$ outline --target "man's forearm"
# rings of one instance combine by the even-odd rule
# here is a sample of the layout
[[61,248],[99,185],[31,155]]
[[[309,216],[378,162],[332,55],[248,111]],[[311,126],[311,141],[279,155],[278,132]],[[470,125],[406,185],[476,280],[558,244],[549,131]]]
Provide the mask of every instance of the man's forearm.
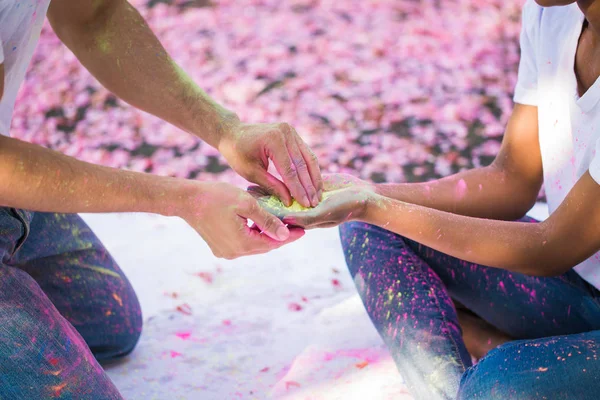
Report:
[[184,185],[182,180],[120,170],[89,164],[36,145],[5,137],[0,137],[0,205],[37,211],[70,213],[83,212],[145,212],[172,215],[177,211],[174,207],[178,196],[182,191]]
[[440,179],[428,182],[419,183],[385,184],[376,185],[376,190],[380,195],[407,203],[419,205],[438,210],[466,216],[503,220],[515,220],[522,217],[533,205],[537,196],[537,191],[524,185],[520,185],[518,179],[512,179],[500,169],[492,166],[473,169]]
[[70,15],[65,14],[60,2],[51,5],[49,18],[56,33],[73,52],[82,63],[103,85],[125,101],[174,125],[201,138],[212,146],[217,147],[223,134],[240,121],[237,116],[214,101],[173,61],[137,10],[125,0],[100,0],[98,9],[79,11],[83,15],[88,15],[88,19],[76,20]]

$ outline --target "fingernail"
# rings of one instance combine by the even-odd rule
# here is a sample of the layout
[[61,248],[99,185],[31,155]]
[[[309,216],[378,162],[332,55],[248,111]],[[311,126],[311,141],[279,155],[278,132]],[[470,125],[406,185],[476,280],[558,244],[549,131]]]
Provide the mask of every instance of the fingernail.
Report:
[[305,195],[303,198],[303,205],[308,206],[312,205],[311,204],[307,196]]
[[276,234],[277,238],[282,241],[287,239],[289,236],[289,230],[284,226],[282,226],[277,229]]
[[317,206],[319,202],[320,198],[321,197],[315,194],[313,197],[312,204],[313,206]]

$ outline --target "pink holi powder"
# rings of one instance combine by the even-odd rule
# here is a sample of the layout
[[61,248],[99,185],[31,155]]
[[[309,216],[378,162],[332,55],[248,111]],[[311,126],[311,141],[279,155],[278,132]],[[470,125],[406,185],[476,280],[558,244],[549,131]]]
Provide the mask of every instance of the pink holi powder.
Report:
[[190,306],[186,303],[176,307],[176,310],[186,315],[190,315],[192,314],[192,310]]
[[222,323],[225,326],[231,326],[232,324],[231,320],[223,320]]
[[183,340],[187,340],[191,337],[191,333],[189,332],[178,332],[180,333],[176,333],[175,335]]
[[212,273],[208,272],[200,272],[192,274],[196,276],[198,276],[208,284],[212,284],[214,279]]
[[172,358],[181,357],[182,355],[182,354],[176,351],[170,351],[170,357]]
[[288,305],[288,309],[292,311],[300,311],[304,308],[299,304],[295,303],[289,303]]
[[286,390],[288,390],[295,387],[298,388],[302,386],[297,382],[293,381],[286,381],[285,384]]
[[501,280],[498,284],[498,285],[503,292],[506,293],[507,293],[504,283]]

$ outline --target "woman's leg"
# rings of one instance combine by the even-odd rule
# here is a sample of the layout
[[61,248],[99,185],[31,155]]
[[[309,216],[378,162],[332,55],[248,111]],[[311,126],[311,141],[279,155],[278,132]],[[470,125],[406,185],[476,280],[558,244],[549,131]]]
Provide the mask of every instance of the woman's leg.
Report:
[[533,340],[520,340],[507,343],[493,350],[476,365],[469,369],[463,376],[459,393],[459,399],[471,400],[475,399],[496,400],[514,399],[525,400],[551,399],[556,400],[597,400],[600,392],[600,330],[580,334],[557,336]]
[[140,305],[131,284],[99,240],[81,218],[74,214],[34,213],[32,218],[24,218],[26,224],[30,223],[30,232],[23,245],[10,261],[12,265],[29,273],[36,281],[57,309],[75,328],[79,332],[98,360],[108,360],[126,355],[133,350],[141,334],[142,320]]
[[[416,366],[414,361],[403,357],[407,346],[422,347],[418,338],[424,332],[442,338],[439,320],[451,318],[451,325],[458,325],[455,308],[450,304],[452,311],[436,315],[434,307],[427,307],[417,289],[421,286],[421,291],[433,290],[437,295],[445,298],[449,295],[490,325],[509,337],[519,339],[580,333],[600,329],[600,293],[584,281],[573,271],[559,277],[547,278],[533,277],[465,262],[436,251],[382,229],[354,222],[341,227],[342,239],[348,264],[370,316],[382,336],[390,348],[401,372],[417,397],[424,398],[418,385],[427,382],[426,376],[433,367],[424,368]],[[430,364],[441,354],[457,356],[443,347],[430,347]],[[403,302],[384,302],[390,295],[387,291],[393,281],[395,286],[391,290],[408,299]],[[429,276],[420,281],[415,278],[415,270],[425,270]],[[409,315],[394,322],[387,319],[388,315]],[[453,335],[447,341],[459,343],[464,347],[462,340]],[[443,379],[447,381],[455,379],[455,375],[446,372]],[[419,300],[426,312],[411,306]],[[400,336],[387,334],[388,330],[403,332]],[[412,319],[419,320],[419,324],[411,324]],[[413,377],[415,368],[419,370],[417,377]]]
[[463,342],[455,308],[448,292],[437,274],[407,246],[401,237],[390,232],[364,223],[351,223],[341,226],[341,237],[347,263],[370,318],[389,348],[399,370],[415,398],[428,400],[441,399],[454,399],[457,393],[460,377],[471,364],[471,359]]
[[557,277],[535,277],[466,262],[436,251],[411,240],[404,239],[407,246],[422,260],[433,269],[442,281],[453,299],[495,328],[514,339],[534,339],[551,336],[582,333],[600,329],[600,291],[586,282],[573,270]]

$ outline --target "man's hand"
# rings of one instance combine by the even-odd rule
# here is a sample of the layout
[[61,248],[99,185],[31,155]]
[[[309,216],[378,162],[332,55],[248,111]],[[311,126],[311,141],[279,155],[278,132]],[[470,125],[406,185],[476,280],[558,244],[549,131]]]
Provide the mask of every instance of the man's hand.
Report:
[[[272,124],[240,124],[232,127],[228,133],[224,135],[219,143],[218,148],[234,170],[246,179],[263,187],[271,194],[276,195],[287,205],[292,204],[292,197],[305,207],[315,206],[319,203],[323,190],[323,184],[317,158],[292,127],[286,123]],[[269,160],[271,160],[282,178],[283,182],[268,172]]]
[[[214,255],[220,258],[231,259],[249,255],[262,254],[297,240],[304,235],[304,230],[299,228],[288,229],[279,219],[262,209],[250,194],[231,185],[223,183],[203,183],[187,181],[184,185],[182,195],[178,194],[174,214],[181,217],[198,232],[210,247]],[[255,222],[252,227],[248,226],[248,220]]]

